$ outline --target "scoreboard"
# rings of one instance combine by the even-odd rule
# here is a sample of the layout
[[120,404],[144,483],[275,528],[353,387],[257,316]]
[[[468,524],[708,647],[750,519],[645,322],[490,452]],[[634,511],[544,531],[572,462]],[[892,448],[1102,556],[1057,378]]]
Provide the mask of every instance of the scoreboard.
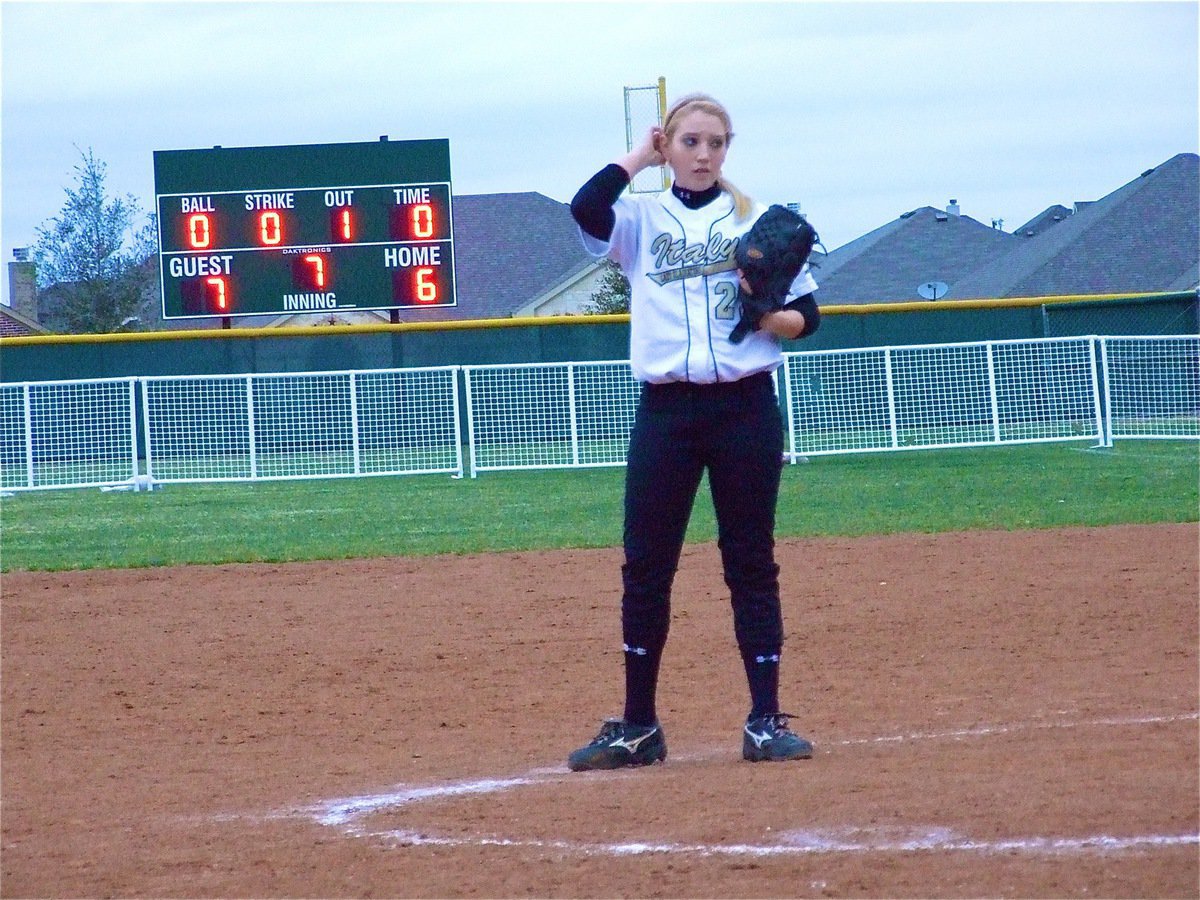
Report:
[[448,140],[388,141],[154,152],[154,160],[163,319],[177,318],[455,307],[454,249]]

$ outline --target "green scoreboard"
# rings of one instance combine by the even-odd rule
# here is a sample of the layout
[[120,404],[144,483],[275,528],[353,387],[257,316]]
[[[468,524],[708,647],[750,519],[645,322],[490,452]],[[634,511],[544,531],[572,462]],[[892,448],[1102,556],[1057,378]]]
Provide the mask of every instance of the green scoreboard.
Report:
[[456,305],[449,149],[447,140],[390,141],[382,137],[378,142],[155,151],[154,166],[163,319],[449,307]]

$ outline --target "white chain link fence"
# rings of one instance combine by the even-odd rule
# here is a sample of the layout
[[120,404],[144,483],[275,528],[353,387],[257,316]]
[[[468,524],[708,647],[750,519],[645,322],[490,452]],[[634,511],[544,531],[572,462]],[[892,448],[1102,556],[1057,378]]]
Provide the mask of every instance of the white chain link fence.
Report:
[[[640,390],[626,360],[303,373],[150,377],[0,384],[0,488],[7,492],[71,487],[136,488],[172,483],[444,473],[459,477],[498,469],[541,469],[622,465]],[[1109,447],[1115,439],[1200,439],[1200,336],[1059,338],[788,353],[777,378],[792,461],[802,456],[1062,441],[1089,441]]]

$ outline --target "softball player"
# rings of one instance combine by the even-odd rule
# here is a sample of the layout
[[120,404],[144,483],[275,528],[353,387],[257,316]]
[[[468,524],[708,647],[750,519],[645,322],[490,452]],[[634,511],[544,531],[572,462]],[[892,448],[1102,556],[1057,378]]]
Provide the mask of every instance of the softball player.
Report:
[[[738,319],[739,275],[734,257],[738,239],[764,211],[721,176],[732,133],[728,112],[710,96],[695,94],[682,97],[636,149],[594,175],[570,204],[587,252],[616,261],[631,283],[631,366],[643,386],[627,453],[622,612],[625,684],[624,717],[607,720],[591,743],[569,754],[570,770],[608,769],[649,764],[667,758],[666,741],[655,710],[659,666],[669,627],[671,590],[692,508],[704,471],[708,471],[725,581],[731,593],[735,633],[748,680],[751,708],[743,732],[743,757],[754,761],[811,758],[812,744],[791,732],[777,699],[783,631],[774,540],[775,513],[782,467],[783,425],[771,375],[783,362],[780,340],[809,336],[819,325],[815,282],[806,267],[793,283],[785,307],[764,317],[758,330],[736,345],[728,337]],[[673,185],[659,195],[622,195],[634,176],[645,168],[667,164],[673,172]]]

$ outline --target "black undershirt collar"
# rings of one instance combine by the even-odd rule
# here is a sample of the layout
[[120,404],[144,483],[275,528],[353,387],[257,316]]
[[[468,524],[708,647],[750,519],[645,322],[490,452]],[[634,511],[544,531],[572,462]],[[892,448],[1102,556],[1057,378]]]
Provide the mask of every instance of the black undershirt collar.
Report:
[[710,188],[700,191],[693,191],[682,188],[673,183],[671,187],[672,193],[689,209],[698,209],[712,202],[722,193],[722,188],[719,182],[713,184]]

